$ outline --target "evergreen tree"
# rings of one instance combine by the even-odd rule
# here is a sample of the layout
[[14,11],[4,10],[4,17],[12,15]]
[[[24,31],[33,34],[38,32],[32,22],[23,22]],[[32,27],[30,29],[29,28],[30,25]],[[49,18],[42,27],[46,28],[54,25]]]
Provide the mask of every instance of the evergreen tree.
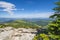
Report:
[[[50,37],[50,40],[60,40],[60,0],[58,2],[55,2],[55,3],[57,6],[53,10],[55,11],[54,14],[49,17],[54,19],[50,24],[48,24],[48,35],[45,34],[44,33],[40,34],[34,37],[34,40],[40,40],[40,39],[42,40],[43,39],[43,40],[49,40]],[[41,38],[43,38],[41,39]]]
[[48,29],[49,33],[48,31],[50,37],[54,39],[55,40],[60,40],[60,0],[57,2],[55,2],[56,6],[53,10],[55,11],[53,15],[49,17],[51,18],[55,19],[48,25]]

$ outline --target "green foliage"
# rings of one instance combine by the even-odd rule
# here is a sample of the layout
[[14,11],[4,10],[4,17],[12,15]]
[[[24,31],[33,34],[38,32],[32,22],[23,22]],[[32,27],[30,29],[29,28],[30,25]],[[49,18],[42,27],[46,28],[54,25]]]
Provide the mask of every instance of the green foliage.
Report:
[[48,36],[45,34],[40,34],[40,35],[43,39],[44,40],[49,40]]
[[6,27],[10,26],[16,28],[34,28],[32,29],[36,28],[40,28],[40,26],[36,24],[33,24],[33,23],[22,20],[17,20],[10,22],[2,24],[2,25],[1,27],[3,28],[2,26],[4,26],[5,27],[6,25]]
[[54,39],[58,39],[59,40],[60,39],[60,35],[54,35],[50,34],[50,37]]
[[59,11],[60,11],[60,7],[57,7],[52,10]]
[[50,18],[60,18],[60,14],[53,14],[55,15],[51,15]]
[[58,6],[60,6],[60,1],[54,3]]
[[60,1],[54,3],[58,6],[52,9],[55,11],[55,14],[49,17],[54,18],[55,17],[56,18],[60,18]]
[[41,19],[43,20],[36,21],[31,23],[34,23],[43,27],[44,26],[45,26],[52,20],[47,20]]
[[49,17],[55,19],[49,24],[48,25],[48,30],[47,28],[48,32],[48,36],[44,34],[36,35],[38,36],[34,37],[34,39],[39,40],[39,38],[42,38],[44,40],[51,40],[49,39],[56,40],[60,40],[60,1],[56,2],[55,4],[58,6],[53,9],[55,12],[56,13],[52,15]]
[[44,34],[40,34],[36,36],[35,36],[33,40],[49,40],[49,38],[46,34],[42,33]]
[[60,1],[54,3],[58,6],[53,9],[54,10],[56,10],[54,11],[59,12],[60,10]]
[[55,40],[60,40],[60,1],[59,1],[55,3],[57,6],[58,7],[54,8],[55,12],[55,14],[51,16],[50,17],[54,19],[55,19],[55,20],[51,22],[48,26],[48,32],[49,30],[48,34],[51,36],[48,36]]
[[59,30],[60,26],[60,20],[56,20],[54,23],[54,21],[48,25],[48,28],[51,33],[56,35],[60,35],[60,28]]
[[3,28],[7,26],[3,24],[0,24],[0,28]]

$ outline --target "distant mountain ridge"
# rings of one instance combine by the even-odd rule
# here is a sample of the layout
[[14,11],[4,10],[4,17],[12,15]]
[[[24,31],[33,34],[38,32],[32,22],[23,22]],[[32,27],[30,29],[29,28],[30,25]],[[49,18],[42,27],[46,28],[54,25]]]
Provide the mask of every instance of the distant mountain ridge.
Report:
[[34,24],[41,25],[39,26],[44,26],[48,24],[50,20],[51,21],[53,19],[45,18],[0,18],[0,24],[3,23],[7,23],[12,22],[18,20],[22,20],[26,22],[30,22]]
[[45,20],[52,20],[48,18],[0,18],[0,22],[6,22],[16,20],[23,20],[30,21],[34,21]]

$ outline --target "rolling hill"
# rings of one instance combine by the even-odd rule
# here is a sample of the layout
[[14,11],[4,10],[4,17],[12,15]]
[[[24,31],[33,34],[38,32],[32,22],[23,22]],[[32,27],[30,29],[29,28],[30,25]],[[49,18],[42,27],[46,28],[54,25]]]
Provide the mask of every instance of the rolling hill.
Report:
[[15,20],[13,21],[1,24],[0,25],[6,26],[10,26],[16,28],[39,28],[40,26],[36,24],[29,22],[22,20]]
[[38,28],[42,26],[46,26],[51,20],[52,19],[44,18],[46,19],[35,18],[29,19],[31,18],[24,19],[26,18],[20,19],[16,18],[18,19],[14,18],[0,18],[0,25],[5,26],[11,26],[17,28],[21,27],[28,28]]

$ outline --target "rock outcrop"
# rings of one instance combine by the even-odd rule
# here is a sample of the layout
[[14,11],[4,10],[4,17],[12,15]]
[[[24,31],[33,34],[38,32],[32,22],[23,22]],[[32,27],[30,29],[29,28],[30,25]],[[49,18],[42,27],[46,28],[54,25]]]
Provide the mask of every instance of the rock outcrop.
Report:
[[36,34],[37,33],[36,29],[29,29],[31,28],[28,29],[24,28],[20,28],[16,29],[11,27],[8,27],[4,28],[0,28],[0,40],[32,40]]

